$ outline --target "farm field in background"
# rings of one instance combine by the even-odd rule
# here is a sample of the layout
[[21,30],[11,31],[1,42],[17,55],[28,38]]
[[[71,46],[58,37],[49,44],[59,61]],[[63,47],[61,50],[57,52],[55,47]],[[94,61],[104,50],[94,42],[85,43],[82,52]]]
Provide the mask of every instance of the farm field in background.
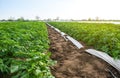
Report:
[[120,25],[118,24],[119,25],[107,23],[82,23],[78,22],[80,23],[76,22],[50,22],[48,23],[54,26],[64,32],[68,34],[73,37],[79,41],[83,41],[85,43],[89,46],[93,46],[95,49],[103,51],[107,53],[113,57],[116,58],[120,58]]
[[89,21],[77,21],[80,23],[106,23],[110,24],[108,23],[115,24],[120,24],[120,23],[119,19],[118,21],[116,20],[117,21],[113,20],[109,21],[110,20],[106,21],[108,20],[101,21],[103,20],[99,21],[101,20],[95,21],[97,20],[91,21],[93,20]]
[[2,77],[3,78],[53,78],[53,77],[50,72],[49,66],[53,64],[54,62],[49,58],[50,54],[48,51],[49,46],[48,43],[49,43],[47,30],[45,24],[46,23],[40,22],[0,22],[0,73]]

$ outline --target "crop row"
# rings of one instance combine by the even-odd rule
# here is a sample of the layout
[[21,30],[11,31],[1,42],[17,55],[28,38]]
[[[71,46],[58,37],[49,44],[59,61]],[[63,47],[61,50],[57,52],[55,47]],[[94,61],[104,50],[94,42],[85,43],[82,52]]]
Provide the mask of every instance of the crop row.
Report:
[[48,52],[48,47],[49,49],[48,43],[49,43],[47,30],[45,24],[46,23],[40,22],[1,22],[0,25],[0,77],[5,78],[53,78],[53,77],[50,72],[49,66],[53,64],[54,62],[49,58],[50,54],[50,52]]
[[93,46],[95,49],[103,51],[107,53],[113,57],[116,58],[120,58],[120,25],[111,24],[99,23],[85,23],[69,22],[50,22],[48,23],[54,26],[64,32],[68,34],[73,37],[79,41],[83,41],[85,43],[89,46]]

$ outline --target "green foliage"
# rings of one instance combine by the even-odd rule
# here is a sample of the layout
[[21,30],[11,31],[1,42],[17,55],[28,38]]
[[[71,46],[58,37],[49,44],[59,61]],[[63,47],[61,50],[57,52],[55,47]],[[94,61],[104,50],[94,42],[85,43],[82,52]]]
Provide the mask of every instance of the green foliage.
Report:
[[49,43],[47,31],[45,24],[46,23],[40,22],[4,22],[2,23],[1,21],[0,26],[0,71],[2,74],[3,78],[9,78],[7,77],[14,78],[55,78],[51,75],[50,71],[49,66],[54,64],[54,62],[49,58],[50,54],[50,52],[47,52],[49,47],[48,44]]
[[78,40],[81,41],[85,42],[86,44],[90,46],[94,46],[94,48],[95,48],[102,51],[107,52],[107,53],[115,58],[120,58],[120,25],[111,24],[99,23],[85,23],[69,22],[48,22],[52,25],[56,27],[62,31],[68,34]]

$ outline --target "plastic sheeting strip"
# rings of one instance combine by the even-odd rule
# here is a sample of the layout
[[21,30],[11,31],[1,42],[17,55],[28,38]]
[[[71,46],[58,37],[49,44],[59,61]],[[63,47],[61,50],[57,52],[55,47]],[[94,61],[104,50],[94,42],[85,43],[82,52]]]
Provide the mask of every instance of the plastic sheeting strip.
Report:
[[82,44],[81,44],[76,40],[69,36],[66,36],[72,43],[80,49],[81,48],[83,48]]
[[55,28],[54,28],[56,31],[60,33],[61,31]]
[[99,51],[92,49],[86,49],[88,50],[84,50],[87,52],[100,58],[104,60],[114,67],[120,72],[120,60],[118,60],[114,59],[104,52]]

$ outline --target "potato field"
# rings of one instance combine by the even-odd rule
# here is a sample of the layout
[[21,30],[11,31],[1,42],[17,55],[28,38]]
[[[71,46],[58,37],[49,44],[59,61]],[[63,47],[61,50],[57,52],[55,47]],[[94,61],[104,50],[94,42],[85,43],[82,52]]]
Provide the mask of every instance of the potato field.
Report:
[[54,62],[49,58],[50,54],[50,53],[48,50],[49,46],[49,42],[47,30],[45,24],[46,23],[40,22],[0,22],[0,76],[1,76],[0,78],[53,78],[50,72],[50,70],[48,66],[52,65]]
[[0,22],[0,78],[115,78],[113,77],[119,78],[120,76],[120,71],[115,68],[107,62],[97,57],[86,52],[88,48],[84,47],[85,48],[77,48],[72,42],[61,35],[60,33],[56,31],[54,27],[58,28],[60,32],[61,31],[65,32],[68,35],[63,35],[65,36],[69,35],[85,45],[82,46],[89,46],[96,49],[107,53],[115,59],[120,59],[120,25],[100,23],[88,23],[68,22],[49,22],[47,23],[39,21],[3,21],[5,22]]

